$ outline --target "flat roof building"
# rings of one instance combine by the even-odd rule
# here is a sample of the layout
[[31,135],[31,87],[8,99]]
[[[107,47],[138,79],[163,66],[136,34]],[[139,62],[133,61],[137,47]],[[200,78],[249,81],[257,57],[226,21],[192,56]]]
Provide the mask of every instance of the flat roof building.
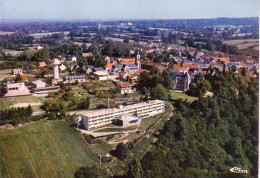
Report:
[[5,95],[5,97],[14,96],[26,95],[30,95],[31,94],[28,89],[23,82],[19,82],[21,83],[8,83],[6,84],[7,92]]
[[125,106],[119,105],[119,107],[118,108],[114,108],[97,110],[86,111],[85,113],[80,116],[86,129],[88,130],[92,130],[96,128],[107,124],[112,123],[113,120],[118,119],[123,115],[135,115],[139,118],[143,118],[152,116],[165,111],[165,101],[157,100],[153,100],[149,101]]

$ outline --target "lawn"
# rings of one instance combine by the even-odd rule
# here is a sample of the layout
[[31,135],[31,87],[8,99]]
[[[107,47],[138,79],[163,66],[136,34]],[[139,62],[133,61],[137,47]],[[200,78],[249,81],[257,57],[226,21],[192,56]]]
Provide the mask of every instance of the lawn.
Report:
[[235,45],[239,48],[237,49],[244,49],[250,47],[255,47],[259,46],[259,40],[257,39],[245,39],[241,40],[229,40],[222,42],[225,44],[231,45]]
[[[59,33],[63,33],[61,32],[49,32],[45,33],[36,33],[30,34],[27,36],[32,36],[36,39],[42,38],[42,37],[50,35],[51,37],[52,34]],[[71,32],[67,31],[65,31],[63,32],[65,36],[69,34]]]
[[114,146],[116,145],[113,145],[105,143],[100,143],[102,144],[90,144],[89,147],[94,153],[98,155],[101,154],[105,154],[109,152],[116,147]]
[[198,99],[198,97],[188,96],[186,93],[182,92],[171,91],[170,94],[172,100],[176,100],[180,99],[187,100],[189,102],[193,102],[193,101]]
[[53,121],[41,120],[43,121],[38,121],[31,124],[14,130],[2,131],[0,135],[0,177],[72,177],[78,168],[87,164],[92,164],[95,162],[90,152],[86,148],[83,142],[78,135],[78,133],[71,128],[67,122],[54,120]]
[[141,124],[139,129],[145,131],[146,130],[153,124],[161,117],[163,113],[159,114],[158,114],[154,116],[142,119]]
[[[9,107],[9,106],[20,103],[43,103],[45,99],[46,98],[31,96],[17,96],[19,97],[15,97],[1,98],[0,101],[0,110],[8,109]],[[37,108],[36,106],[35,108]]]

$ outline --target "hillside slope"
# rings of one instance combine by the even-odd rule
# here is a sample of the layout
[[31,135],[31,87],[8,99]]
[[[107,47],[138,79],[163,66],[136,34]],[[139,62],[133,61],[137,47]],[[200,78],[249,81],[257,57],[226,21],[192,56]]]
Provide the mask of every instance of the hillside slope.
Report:
[[35,122],[27,126],[13,130],[5,131],[0,133],[0,177],[73,177],[74,173],[78,168],[87,164],[94,163],[93,157],[86,148],[83,142],[74,130],[69,126],[67,122],[54,120],[52,121],[43,120],[41,121]]

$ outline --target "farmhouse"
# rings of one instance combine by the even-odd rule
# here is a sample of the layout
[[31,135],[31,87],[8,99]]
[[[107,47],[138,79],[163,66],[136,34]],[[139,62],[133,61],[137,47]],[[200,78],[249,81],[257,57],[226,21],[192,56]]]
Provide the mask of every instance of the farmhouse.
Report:
[[18,75],[18,74],[22,75],[23,74],[23,70],[20,68],[16,69],[12,69],[12,74],[14,75]]
[[93,56],[92,52],[88,52],[90,53],[84,53],[83,52],[82,57],[89,57]]
[[82,115],[80,117],[83,123],[83,124],[87,130],[92,130],[96,128],[113,122],[113,120],[119,119],[123,115],[135,115],[139,118],[144,118],[152,116],[165,111],[165,101],[157,100],[152,100],[150,101],[125,106],[119,105],[119,107],[117,108],[113,108],[107,109],[95,110],[87,111]]
[[128,82],[123,82],[121,83],[116,86],[116,90],[120,92],[119,93],[123,94],[124,93],[131,93],[135,91],[133,90]]

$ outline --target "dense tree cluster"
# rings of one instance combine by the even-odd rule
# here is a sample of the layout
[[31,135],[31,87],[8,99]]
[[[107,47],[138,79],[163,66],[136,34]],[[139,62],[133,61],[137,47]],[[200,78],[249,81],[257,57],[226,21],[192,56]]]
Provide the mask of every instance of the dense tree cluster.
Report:
[[108,178],[109,176],[106,170],[102,168],[98,167],[94,165],[90,165],[82,167],[75,172],[74,177],[77,178]]
[[0,118],[1,124],[5,124],[10,123],[16,126],[16,125],[20,123],[24,123],[29,121],[31,120],[30,117],[32,115],[33,111],[31,106],[30,105],[26,108],[23,107],[19,108],[13,108],[1,111],[0,114]]
[[165,126],[154,149],[146,154],[142,160],[142,167],[144,171],[144,177],[221,177],[225,176],[228,177],[233,175],[229,171],[232,167],[237,166],[242,168],[248,170],[251,176],[257,176],[257,153],[258,148],[257,144],[258,116],[258,106],[257,81],[230,73],[224,75],[217,75],[207,79],[211,82],[214,96],[205,98],[201,97],[192,103],[181,101],[176,102],[175,107],[176,114]]
[[158,99],[167,100],[168,98],[168,90],[172,88],[172,82],[169,71],[167,70],[163,71],[163,73],[159,72],[161,71],[155,67],[150,70],[150,73],[146,72],[144,72],[140,75],[139,79],[138,84],[142,89],[141,90],[144,95],[148,98],[150,96],[154,99]]

